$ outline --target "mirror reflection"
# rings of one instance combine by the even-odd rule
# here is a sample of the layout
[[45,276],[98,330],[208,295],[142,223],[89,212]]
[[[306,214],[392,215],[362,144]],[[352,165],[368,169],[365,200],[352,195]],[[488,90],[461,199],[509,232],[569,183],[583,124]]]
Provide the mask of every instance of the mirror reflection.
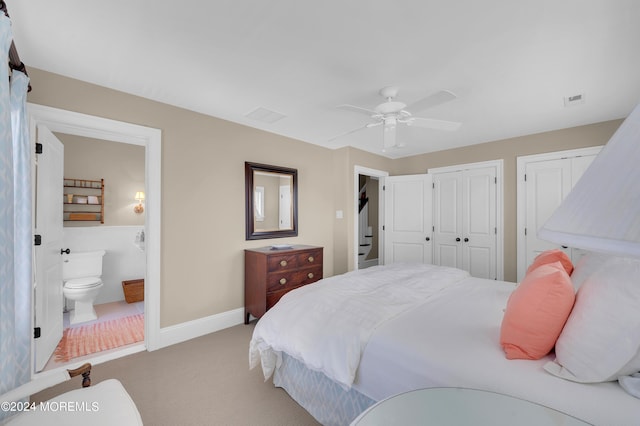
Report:
[[247,212],[246,213],[246,239],[276,238],[297,235],[297,191],[296,186],[297,170],[275,166],[246,162],[245,168]]

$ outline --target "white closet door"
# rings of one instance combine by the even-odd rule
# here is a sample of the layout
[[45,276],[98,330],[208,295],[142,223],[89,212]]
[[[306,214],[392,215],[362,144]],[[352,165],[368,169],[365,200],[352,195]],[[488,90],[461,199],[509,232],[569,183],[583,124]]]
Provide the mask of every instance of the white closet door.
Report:
[[384,177],[385,216],[384,263],[409,262],[432,263],[432,244],[431,239],[432,229],[432,183],[431,176],[427,174]]
[[497,171],[495,165],[486,167],[473,167],[463,170],[433,174],[434,186],[434,264],[455,267],[466,270],[474,277],[497,279],[497,214],[496,183]]
[[496,279],[496,242],[497,238],[496,211],[496,167],[483,168],[466,170],[462,172],[463,191],[462,232],[462,267],[475,277]]
[[538,254],[546,250],[560,248],[569,256],[574,264],[586,253],[582,250],[568,247],[560,247],[555,244],[537,238],[537,230],[542,227],[551,214],[560,204],[595,158],[601,147],[574,150],[519,157],[518,162],[518,244],[518,277],[518,281],[522,280],[528,267]]
[[527,210],[526,221],[526,265],[530,265],[538,254],[547,250],[557,248],[557,245],[537,238],[537,230],[541,227],[560,204],[572,187],[571,166],[569,158],[527,163],[526,168],[526,178],[525,185]]
[[454,172],[438,173],[433,175],[434,193],[434,263],[438,265],[462,268],[463,263],[462,258],[462,205],[463,197],[461,172]]

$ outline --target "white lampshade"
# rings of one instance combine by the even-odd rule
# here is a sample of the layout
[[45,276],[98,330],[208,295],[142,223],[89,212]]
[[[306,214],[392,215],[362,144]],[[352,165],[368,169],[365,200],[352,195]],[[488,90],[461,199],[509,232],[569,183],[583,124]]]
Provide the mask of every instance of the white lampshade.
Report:
[[566,246],[599,252],[631,257],[640,257],[640,104],[631,113],[601,151],[565,199],[538,232],[539,238]]
[[144,192],[140,191],[137,191],[135,195],[135,200],[139,201],[143,201],[145,199],[145,195]]

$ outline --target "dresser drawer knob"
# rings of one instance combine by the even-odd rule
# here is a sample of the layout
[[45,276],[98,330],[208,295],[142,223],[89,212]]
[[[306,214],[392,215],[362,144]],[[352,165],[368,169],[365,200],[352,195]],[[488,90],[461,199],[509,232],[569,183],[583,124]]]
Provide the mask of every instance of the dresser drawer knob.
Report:
[[287,281],[286,278],[281,278],[279,282],[280,282],[281,285],[285,285]]
[[308,258],[308,262],[314,262],[314,258],[313,256],[309,256]]
[[283,267],[287,266],[287,261],[285,260],[281,260],[280,263],[281,266]]
[[308,278],[311,279],[314,277],[314,274],[310,272],[309,274],[308,272]]

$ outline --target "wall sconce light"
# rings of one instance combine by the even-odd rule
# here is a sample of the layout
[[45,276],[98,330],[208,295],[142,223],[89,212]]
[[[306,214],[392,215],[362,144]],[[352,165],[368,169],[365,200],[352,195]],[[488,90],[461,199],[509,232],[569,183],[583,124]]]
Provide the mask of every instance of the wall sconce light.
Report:
[[137,191],[135,195],[135,199],[139,204],[134,207],[134,212],[138,214],[144,212],[143,202],[145,198],[145,193],[141,191]]

